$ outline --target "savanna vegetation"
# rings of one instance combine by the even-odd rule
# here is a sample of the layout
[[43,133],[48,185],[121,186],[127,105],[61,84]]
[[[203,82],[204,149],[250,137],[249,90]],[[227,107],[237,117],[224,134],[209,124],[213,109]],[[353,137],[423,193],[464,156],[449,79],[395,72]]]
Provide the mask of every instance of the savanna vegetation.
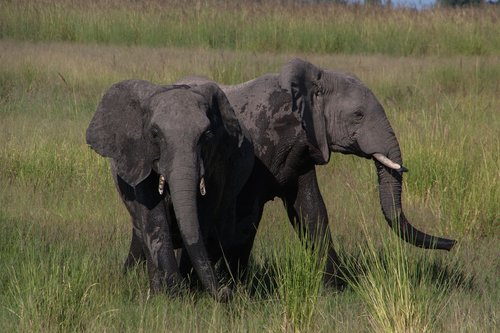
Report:
[[[500,36],[500,8],[488,7],[418,11],[333,5],[300,5],[274,1],[251,4],[225,1],[197,1],[91,2],[61,1],[3,1],[0,11],[0,331],[225,332],[297,331],[312,332],[494,332],[500,325],[500,170]],[[406,214],[413,224],[430,233],[456,238],[460,243],[450,252],[425,251],[403,243],[389,230],[379,209],[375,169],[369,160],[333,154],[330,164],[318,168],[321,189],[328,209],[335,244],[351,276],[347,290],[338,293],[320,285],[320,267],[300,245],[278,200],[268,205],[256,240],[249,279],[237,288],[234,300],[228,304],[215,303],[207,294],[187,290],[178,297],[149,294],[146,272],[140,267],[126,276],[120,271],[130,240],[130,220],[114,189],[107,162],[85,145],[85,129],[105,89],[121,79],[137,78],[168,84],[188,74],[203,74],[225,84],[239,83],[268,72],[277,72],[288,59],[297,55],[325,68],[334,68],[356,73],[380,99],[397,134],[409,172],[405,176],[404,201]]]

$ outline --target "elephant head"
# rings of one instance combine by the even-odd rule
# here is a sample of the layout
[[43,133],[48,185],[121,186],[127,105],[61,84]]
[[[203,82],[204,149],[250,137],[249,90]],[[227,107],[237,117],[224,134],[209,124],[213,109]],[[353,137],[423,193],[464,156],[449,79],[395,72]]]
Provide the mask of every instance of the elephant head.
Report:
[[452,240],[431,236],[413,227],[406,218],[403,212],[401,203],[402,181],[402,173],[408,170],[402,165],[402,157],[398,141],[382,106],[371,91],[356,77],[335,71],[323,70],[308,62],[298,59],[294,59],[284,65],[279,77],[280,86],[292,95],[292,110],[298,113],[310,144],[311,155],[316,164],[324,164],[328,162],[331,152],[339,152],[345,154],[353,154],[374,160],[378,176],[381,208],[388,224],[405,240],[419,247],[450,250],[456,242]]
[[202,238],[197,207],[201,197],[210,192],[211,188],[205,188],[204,178],[208,168],[215,168],[216,156],[228,158],[242,155],[242,143],[245,138],[238,120],[225,95],[215,83],[208,83],[193,88],[186,85],[158,86],[146,81],[130,80],[115,84],[105,93],[89,126],[86,135],[87,143],[99,154],[112,159],[118,175],[131,186],[135,187],[148,177],[153,170],[160,174],[157,190],[171,200],[183,242],[198,275],[205,288],[216,296],[217,284]]

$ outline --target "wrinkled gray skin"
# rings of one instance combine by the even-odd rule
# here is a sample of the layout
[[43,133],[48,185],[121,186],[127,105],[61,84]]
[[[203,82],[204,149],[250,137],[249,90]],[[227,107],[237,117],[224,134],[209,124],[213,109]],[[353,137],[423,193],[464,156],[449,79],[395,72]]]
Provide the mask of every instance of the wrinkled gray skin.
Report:
[[[249,131],[255,146],[256,161],[254,171],[238,202],[239,223],[244,227],[248,237],[240,246],[240,264],[245,267],[265,202],[277,196],[282,199],[291,222],[296,230],[307,229],[310,239],[326,240],[329,258],[326,269],[325,279],[328,283],[341,284],[337,270],[339,262],[332,245],[326,209],[318,187],[315,166],[328,163],[331,152],[355,155],[374,160],[378,177],[381,208],[388,224],[406,241],[420,247],[450,250],[456,241],[428,235],[414,228],[405,217],[401,206],[402,172],[406,170],[402,165],[402,158],[398,141],[381,105],[371,91],[358,79],[351,75],[319,68],[303,60],[294,59],[283,66],[281,73],[266,75],[241,85],[222,87],[238,117]],[[382,154],[400,167],[389,168],[372,157],[377,153]],[[200,79],[187,78],[184,83],[200,81]]]
[[[221,86],[240,120],[248,130],[253,141],[256,155],[254,170],[238,199],[237,222],[243,237],[238,247],[231,253],[233,262],[238,262],[240,270],[245,270],[265,203],[275,197],[281,197],[292,224],[296,230],[307,231],[308,240],[322,240],[328,255],[324,278],[327,284],[342,287],[344,283],[339,267],[339,261],[332,244],[325,205],[319,190],[315,167],[328,163],[331,151],[373,159],[377,170],[381,208],[388,224],[405,240],[419,247],[450,250],[456,241],[430,236],[416,229],[407,221],[401,206],[402,172],[406,170],[402,165],[401,151],[397,139],[381,105],[371,91],[357,77],[334,71],[321,69],[303,60],[294,59],[284,65],[280,74],[269,74],[236,86]],[[376,153],[382,154],[396,164],[396,168],[389,168],[373,158]],[[210,81],[200,77],[187,77],[179,83],[194,85]]]
[[[182,247],[203,286],[216,299],[224,301],[230,297],[230,289],[226,287],[220,288],[213,266],[221,257],[223,251],[230,251],[234,240],[239,240],[235,223],[236,211],[236,199],[252,170],[254,157],[251,140],[239,122],[225,95],[215,83],[207,83],[196,87],[180,86],[158,86],[146,81],[131,80],[117,83],[105,93],[87,130],[87,142],[98,154],[110,158],[112,174],[121,197],[132,218],[133,226],[132,242],[125,267],[129,267],[138,261],[146,260],[152,290],[156,292],[161,290],[176,291],[182,276],[173,250]],[[165,191],[160,195],[159,188],[160,174],[166,178]],[[205,181],[206,195],[201,192],[201,179]]]

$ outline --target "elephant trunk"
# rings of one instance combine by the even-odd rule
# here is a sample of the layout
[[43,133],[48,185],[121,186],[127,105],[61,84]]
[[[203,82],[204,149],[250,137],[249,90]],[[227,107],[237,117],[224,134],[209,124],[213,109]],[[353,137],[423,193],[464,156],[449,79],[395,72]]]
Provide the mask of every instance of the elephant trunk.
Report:
[[193,267],[205,289],[216,298],[218,298],[218,282],[206,250],[202,235],[198,217],[197,200],[198,186],[200,179],[198,158],[194,153],[174,158],[165,165],[160,165],[161,173],[164,174],[169,186],[170,194],[182,239],[186,250],[191,260]]
[[[410,224],[403,213],[401,201],[402,183],[402,170],[396,170],[383,164],[375,157],[375,162],[379,184],[379,191],[381,207],[385,218],[392,229],[404,240],[418,247],[429,249],[437,249],[450,250],[455,244],[454,240],[432,236],[425,233],[417,229]],[[401,160],[400,153],[396,153],[391,156],[390,160],[400,162]]]

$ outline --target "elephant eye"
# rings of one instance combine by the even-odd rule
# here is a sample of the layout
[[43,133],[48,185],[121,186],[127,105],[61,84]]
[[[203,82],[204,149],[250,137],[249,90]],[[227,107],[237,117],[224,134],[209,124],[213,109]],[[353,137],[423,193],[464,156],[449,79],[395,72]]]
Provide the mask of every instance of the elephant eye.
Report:
[[360,121],[364,118],[364,114],[363,112],[358,110],[359,111],[354,112],[354,118],[356,121]]
[[200,139],[201,142],[206,142],[210,140],[214,137],[214,135],[211,129],[207,129],[202,135]]

